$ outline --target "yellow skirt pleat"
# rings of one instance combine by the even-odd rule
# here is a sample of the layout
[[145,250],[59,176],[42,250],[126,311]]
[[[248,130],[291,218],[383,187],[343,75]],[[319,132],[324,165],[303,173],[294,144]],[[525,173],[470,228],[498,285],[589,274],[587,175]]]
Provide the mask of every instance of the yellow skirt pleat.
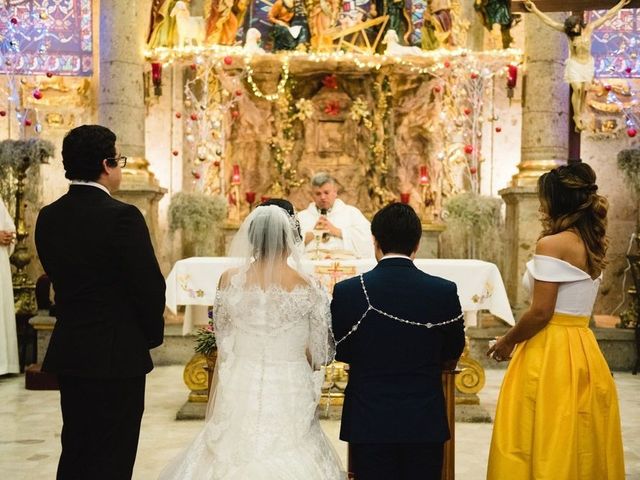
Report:
[[498,402],[489,457],[487,480],[625,480],[624,463],[617,393],[609,368],[588,325],[588,318],[555,313],[548,325],[531,339],[517,346],[503,381]]

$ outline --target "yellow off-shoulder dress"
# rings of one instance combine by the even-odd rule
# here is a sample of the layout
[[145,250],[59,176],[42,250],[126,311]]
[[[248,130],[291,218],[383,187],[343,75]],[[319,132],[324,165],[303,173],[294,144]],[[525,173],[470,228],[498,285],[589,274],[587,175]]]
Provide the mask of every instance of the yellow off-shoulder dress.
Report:
[[490,451],[487,476],[487,480],[624,480],[625,475],[617,392],[608,366],[588,325],[590,316],[602,277],[594,280],[585,272],[568,263],[556,258],[536,254],[527,265],[524,282],[527,289],[535,280],[560,283],[554,316],[546,327],[529,340],[517,345],[503,381],[498,402]]

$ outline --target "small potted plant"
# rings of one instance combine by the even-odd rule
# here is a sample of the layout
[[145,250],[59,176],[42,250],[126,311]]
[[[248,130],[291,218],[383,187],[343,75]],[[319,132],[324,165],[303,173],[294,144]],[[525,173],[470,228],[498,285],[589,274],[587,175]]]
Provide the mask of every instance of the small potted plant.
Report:
[[213,321],[210,311],[209,315],[210,317],[207,325],[200,328],[196,334],[196,339],[195,352],[201,354],[206,358],[207,364],[206,369],[208,373],[208,393],[211,389],[212,379],[217,357],[217,347]]

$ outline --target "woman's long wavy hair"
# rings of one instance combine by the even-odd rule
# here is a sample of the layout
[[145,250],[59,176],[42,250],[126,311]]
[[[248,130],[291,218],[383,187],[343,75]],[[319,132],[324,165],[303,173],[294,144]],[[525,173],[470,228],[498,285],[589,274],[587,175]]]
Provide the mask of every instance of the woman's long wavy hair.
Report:
[[542,208],[543,216],[543,230],[541,237],[569,230],[577,231],[584,243],[587,251],[588,270],[591,275],[599,273],[606,265],[605,257],[609,242],[606,236],[608,203],[606,198],[597,194],[596,174],[588,164],[579,162],[556,168],[542,175],[538,181],[538,193]]

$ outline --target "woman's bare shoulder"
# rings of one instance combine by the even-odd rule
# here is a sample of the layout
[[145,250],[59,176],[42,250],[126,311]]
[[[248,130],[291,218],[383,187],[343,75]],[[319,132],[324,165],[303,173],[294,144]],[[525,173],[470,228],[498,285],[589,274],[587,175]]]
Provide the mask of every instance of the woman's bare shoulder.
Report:
[[543,255],[560,259],[569,263],[585,271],[587,263],[587,254],[585,245],[580,236],[572,231],[568,230],[540,238],[537,243],[535,253],[539,255]]

